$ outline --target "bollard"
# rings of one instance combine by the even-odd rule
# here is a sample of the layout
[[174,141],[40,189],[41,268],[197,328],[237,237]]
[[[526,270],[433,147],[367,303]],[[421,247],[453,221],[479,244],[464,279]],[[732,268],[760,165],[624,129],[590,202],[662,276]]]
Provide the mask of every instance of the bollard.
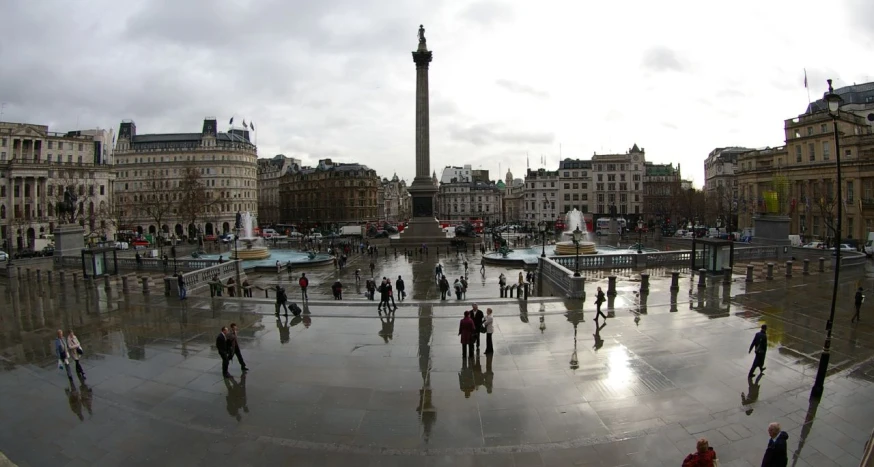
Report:
[[746,266],[746,282],[753,282],[754,270],[754,265],[750,264]]
[[122,290],[125,294],[129,292],[128,281],[128,276],[124,275],[121,277],[122,283]]
[[670,296],[670,308],[669,312],[676,312],[678,311],[677,306],[677,296],[678,292],[676,291],[671,291]]
[[789,260],[791,261],[786,261],[785,265],[786,265],[785,277],[790,278],[792,277],[792,271],[793,261]]
[[648,293],[649,289],[649,280],[650,274],[648,273],[641,273],[641,281],[640,292],[643,294]]
[[825,272],[824,263],[825,259],[822,257],[820,257],[819,260],[819,272]]
[[680,273],[674,270],[671,274],[672,277],[671,282],[670,290],[679,290],[679,277]]
[[505,298],[506,291],[506,287],[503,287],[499,285],[499,294],[500,298]]
[[78,287],[78,273],[74,272],[73,274],[72,272],[73,279],[73,283],[74,287]]
[[804,259],[803,262],[803,275],[809,275],[809,263],[810,263],[809,259]]
[[767,271],[766,280],[772,280],[774,279],[773,274],[774,263],[767,263]]
[[149,278],[147,277],[143,277],[141,278],[142,282],[143,294],[149,294]]
[[61,285],[64,285],[65,283],[65,272],[63,271],[59,271],[59,281]]
[[104,287],[106,291],[112,290],[111,289],[110,276],[108,275],[104,275]]
[[47,270],[47,279],[48,283],[51,287],[53,279],[53,271],[49,270],[48,272]]
[[730,268],[723,268],[723,284],[731,284],[732,280],[732,269]]
[[524,300],[526,300],[528,299],[529,291],[529,283],[526,282],[524,285]]
[[30,268],[26,268],[26,274],[25,276],[28,282],[31,280],[31,270]]
[[698,273],[699,275],[698,288],[706,288],[706,276],[707,272],[706,269],[699,269]]
[[608,288],[607,295],[610,296],[616,296],[617,292],[616,291],[616,276],[608,276]]
[[41,270],[39,269],[37,269],[36,272],[36,278],[37,282],[41,282],[42,278],[41,274]]

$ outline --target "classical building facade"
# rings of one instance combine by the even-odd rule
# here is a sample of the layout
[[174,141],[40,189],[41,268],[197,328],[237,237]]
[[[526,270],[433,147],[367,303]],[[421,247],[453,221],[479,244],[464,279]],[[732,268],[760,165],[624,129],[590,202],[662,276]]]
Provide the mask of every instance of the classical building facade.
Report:
[[790,232],[804,236],[806,240],[823,239],[834,236],[832,228],[836,217],[837,193],[840,189],[843,207],[842,232],[844,238],[864,239],[868,232],[874,231],[874,133],[874,82],[837,89],[835,92],[843,98],[838,125],[841,155],[842,186],[836,187],[836,153],[833,122],[822,99],[812,103],[804,114],[784,121],[784,146],[745,152],[739,156],[735,174],[738,187],[738,219],[740,227],[753,227],[755,213],[774,208],[766,206],[766,192],[776,192],[781,199],[776,209],[790,216]]
[[512,172],[508,169],[505,179],[505,185],[502,199],[503,215],[503,222],[514,224],[522,222],[524,214],[525,199],[524,198],[524,190],[525,184],[523,179],[518,179],[514,178]]
[[274,225],[282,222],[280,206],[280,178],[292,168],[301,166],[301,160],[279,154],[270,159],[257,159],[257,184],[258,220],[261,225]]
[[[114,179],[111,163],[113,131],[109,130],[72,131],[64,133],[50,132],[47,125],[0,122],[0,238],[7,253],[24,248],[33,248],[36,238],[50,234],[59,223],[78,222],[85,230],[85,234],[96,239],[111,238],[114,228],[107,215]],[[67,189],[75,193],[77,200],[73,211],[60,218],[57,207]]]
[[134,121],[123,121],[120,125],[115,152],[114,218],[121,230],[132,230],[139,233],[181,238],[224,233],[233,231],[237,212],[258,212],[257,186],[257,149],[250,140],[248,129],[231,127],[226,133],[218,131],[217,122],[213,117],[203,120],[202,130],[198,133],[138,134]]
[[643,183],[645,160],[645,150],[634,144],[632,148],[624,154],[595,154],[592,158],[592,169],[594,188],[594,212],[599,216],[610,214],[610,206],[615,206],[617,213],[621,216],[631,215],[635,218],[641,215],[643,211]]
[[412,199],[407,189],[406,181],[402,180],[401,181],[395,173],[391,180],[384,178],[381,182],[378,191],[378,211],[377,215],[380,220],[391,222],[407,221],[411,216],[412,204]]
[[347,224],[358,224],[365,221],[378,221],[378,192],[381,181],[375,171],[362,164],[354,163],[336,163],[329,159],[323,159],[314,167],[302,167],[290,170],[280,179],[280,205],[283,221],[315,228],[332,227]]
[[481,219],[487,223],[496,223],[501,221],[502,205],[502,192],[495,183],[488,182],[462,181],[456,181],[448,183],[441,183],[438,191],[437,202],[439,216],[440,220],[460,220]]
[[559,187],[560,213],[566,213],[574,209],[576,209],[584,213],[588,213],[592,212],[593,205],[592,201],[592,168],[593,164],[591,160],[581,160],[568,158],[560,162],[558,171],[559,179]]
[[664,164],[658,164],[647,162],[644,165],[643,194],[644,205],[643,210],[645,222],[656,223],[670,221],[675,222],[674,216],[677,211],[677,202],[679,198],[681,187],[681,180],[680,163],[675,168],[672,163]]
[[524,183],[523,220],[530,226],[535,225],[543,221],[554,222],[558,219],[559,205],[558,199],[559,187],[559,176],[558,171],[549,171],[541,168],[536,170],[528,169]]

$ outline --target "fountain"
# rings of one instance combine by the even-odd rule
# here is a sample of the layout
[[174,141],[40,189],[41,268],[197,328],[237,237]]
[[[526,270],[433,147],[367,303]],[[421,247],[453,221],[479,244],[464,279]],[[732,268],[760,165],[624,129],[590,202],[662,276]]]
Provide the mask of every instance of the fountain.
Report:
[[573,231],[578,228],[585,233],[585,237],[586,241],[579,241],[579,253],[588,255],[597,254],[595,243],[591,241],[591,234],[588,230],[583,218],[583,213],[575,208],[566,214],[566,220],[567,230],[561,234],[562,241],[556,243],[555,248],[555,254],[560,255],[575,255],[577,252],[577,247],[572,240],[573,238]]
[[271,256],[268,247],[256,245],[261,240],[253,235],[253,218],[250,212],[238,214],[243,235],[234,241],[238,242],[242,241],[246,247],[240,250],[238,244],[231,256],[232,259],[252,260],[265,259]]

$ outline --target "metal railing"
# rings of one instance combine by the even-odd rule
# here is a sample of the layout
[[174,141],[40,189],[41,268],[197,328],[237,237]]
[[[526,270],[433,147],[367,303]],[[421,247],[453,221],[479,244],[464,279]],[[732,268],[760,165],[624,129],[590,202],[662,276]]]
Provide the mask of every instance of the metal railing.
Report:
[[[136,258],[117,258],[117,262],[119,270],[134,271],[138,270],[147,271],[153,271],[172,272],[174,268],[174,260],[169,258],[166,267],[163,263],[163,260],[155,258],[141,258],[141,263],[137,264]],[[195,259],[176,259],[176,269],[180,271],[194,271],[212,267],[219,264],[218,260],[206,259]],[[59,258],[62,266],[82,268],[82,256],[64,256]]]
[[[585,277],[574,277],[573,272],[554,259],[562,257],[541,257],[539,263],[539,267],[540,271],[539,276],[540,281],[547,280],[560,291],[564,292],[567,298],[585,298],[585,292],[584,288],[585,282]],[[542,290],[542,282],[538,284],[538,290]]]

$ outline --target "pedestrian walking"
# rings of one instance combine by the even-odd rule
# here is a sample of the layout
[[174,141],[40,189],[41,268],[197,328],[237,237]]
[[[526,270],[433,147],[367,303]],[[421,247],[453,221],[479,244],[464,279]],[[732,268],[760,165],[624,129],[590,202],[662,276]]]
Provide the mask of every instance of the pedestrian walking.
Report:
[[135,261],[137,269],[140,269],[142,265],[142,257],[139,252],[136,252],[135,259]]
[[240,365],[243,372],[247,372],[248,369],[243,358],[241,354],[237,332],[237,327],[236,323],[230,323],[230,330],[227,335],[229,343],[229,360],[233,359],[235,355]]
[[716,467],[718,462],[716,454],[713,448],[709,446],[708,439],[702,438],[697,441],[696,448],[696,452],[689,454],[684,460],[681,467]]
[[356,284],[359,284],[360,282],[360,268],[357,268],[355,271],[355,280]]
[[179,296],[180,300],[185,300],[187,297],[187,290],[185,284],[184,278],[181,272],[177,274],[177,280]]
[[476,348],[477,354],[481,353],[480,352],[480,334],[485,333],[484,318],[484,313],[479,309],[477,304],[474,303],[470,314],[471,318],[474,322],[476,331],[474,334],[474,341]]
[[502,272],[499,276],[499,285],[502,289],[505,286],[507,281],[506,277]]
[[369,300],[373,301],[374,299],[376,288],[375,282],[372,278],[366,281],[366,291],[367,291],[366,295]]
[[169,259],[167,254],[164,254],[162,260],[163,270],[166,272],[168,268],[168,265]]
[[229,278],[228,283],[227,281],[228,296],[230,297],[234,297],[236,292],[236,283],[234,279],[235,278]]
[[863,293],[863,288],[859,287],[855,295],[854,303],[855,305],[855,313],[852,319],[851,318],[851,323],[860,321],[860,312],[861,306],[864,301],[865,297]]
[[460,342],[462,345],[462,354],[463,358],[474,358],[473,348],[474,342],[473,337],[476,332],[474,321],[470,317],[470,311],[464,311],[464,316],[460,321],[459,330]]
[[462,300],[462,291],[461,284],[459,280],[460,279],[456,279],[453,285],[454,290],[457,300]]
[[275,314],[278,316],[280,311],[280,307],[284,308],[284,313],[286,317],[288,314],[287,297],[285,289],[281,286],[277,286],[276,291],[276,310]]
[[72,358],[75,363],[76,371],[77,375],[83,380],[86,379],[84,370],[80,363],[80,358],[84,353],[83,349],[78,339],[73,330],[69,330],[67,338],[68,358]]
[[484,276],[486,271],[485,266],[485,262],[484,258],[481,258],[480,264],[481,263],[480,271],[483,276]]
[[251,298],[252,296],[252,289],[250,284],[248,281],[248,279],[244,279],[242,286],[243,297],[246,297]]
[[435,268],[436,279],[439,283],[443,275],[443,270],[442,266],[439,262]]
[[767,347],[767,325],[762,325],[760,331],[755,335],[748,352],[749,353],[755,349],[755,358],[752,366],[748,374],[748,378],[753,378],[756,367],[760,369],[760,374],[764,372],[765,368],[764,366]]
[[381,311],[384,306],[386,311],[389,311],[388,298],[388,287],[386,284],[385,278],[384,277],[378,289],[380,296],[380,301],[378,305],[378,311]]
[[[388,298],[391,302],[392,308],[393,311],[397,309],[397,307],[394,299],[393,288],[391,284],[391,280],[386,278],[385,281],[386,286],[388,294]],[[388,301],[386,301],[386,308],[388,305]]]
[[218,260],[219,264],[223,264],[224,262],[223,256],[221,254]]
[[468,288],[468,282],[465,276],[462,276],[460,279],[462,293],[462,297],[466,299],[466,292]]
[[374,262],[371,261],[369,265],[370,270],[371,272],[371,276],[375,275],[374,274],[375,269],[375,265]]
[[399,296],[399,300],[403,301],[405,299],[406,295],[405,288],[405,284],[401,276],[399,275],[397,280],[395,289],[396,288],[398,292]]
[[520,271],[518,277],[518,285],[523,285],[524,281],[523,273],[524,272]]
[[441,293],[441,300],[446,300],[448,294],[450,289],[448,279],[444,276],[443,275],[439,282],[439,286]]
[[302,273],[300,278],[298,282],[302,292],[302,300],[304,301],[308,301],[307,289],[309,282],[305,275],[305,273]]
[[340,281],[338,280],[331,286],[332,290],[333,296],[335,300],[341,300],[342,298],[342,285]]
[[601,288],[602,287],[597,287],[595,303],[598,317],[602,317],[606,319],[606,314],[605,316],[601,310],[602,305],[606,300],[605,295]]
[[55,349],[58,360],[58,365],[59,369],[64,369],[70,382],[72,383],[72,373],[69,364],[70,353],[67,340],[64,335],[62,330],[58,328],[55,341]]
[[216,347],[222,360],[222,371],[223,377],[227,378],[230,377],[228,370],[230,359],[233,354],[229,352],[230,348],[227,333],[228,331],[226,327],[222,327],[220,332],[216,339]]
[[762,460],[762,467],[786,467],[788,463],[787,442],[789,436],[786,432],[781,430],[779,423],[774,422],[769,424],[768,428],[768,432],[770,439]]
[[463,261],[464,275],[467,276],[468,272],[468,263],[466,259]]
[[486,349],[484,354],[489,355],[494,354],[492,337],[494,330],[494,326],[493,311],[491,308],[487,308],[484,323],[486,335]]
[[277,260],[275,264],[276,268],[276,270],[277,274],[281,273],[281,264],[279,260]]

